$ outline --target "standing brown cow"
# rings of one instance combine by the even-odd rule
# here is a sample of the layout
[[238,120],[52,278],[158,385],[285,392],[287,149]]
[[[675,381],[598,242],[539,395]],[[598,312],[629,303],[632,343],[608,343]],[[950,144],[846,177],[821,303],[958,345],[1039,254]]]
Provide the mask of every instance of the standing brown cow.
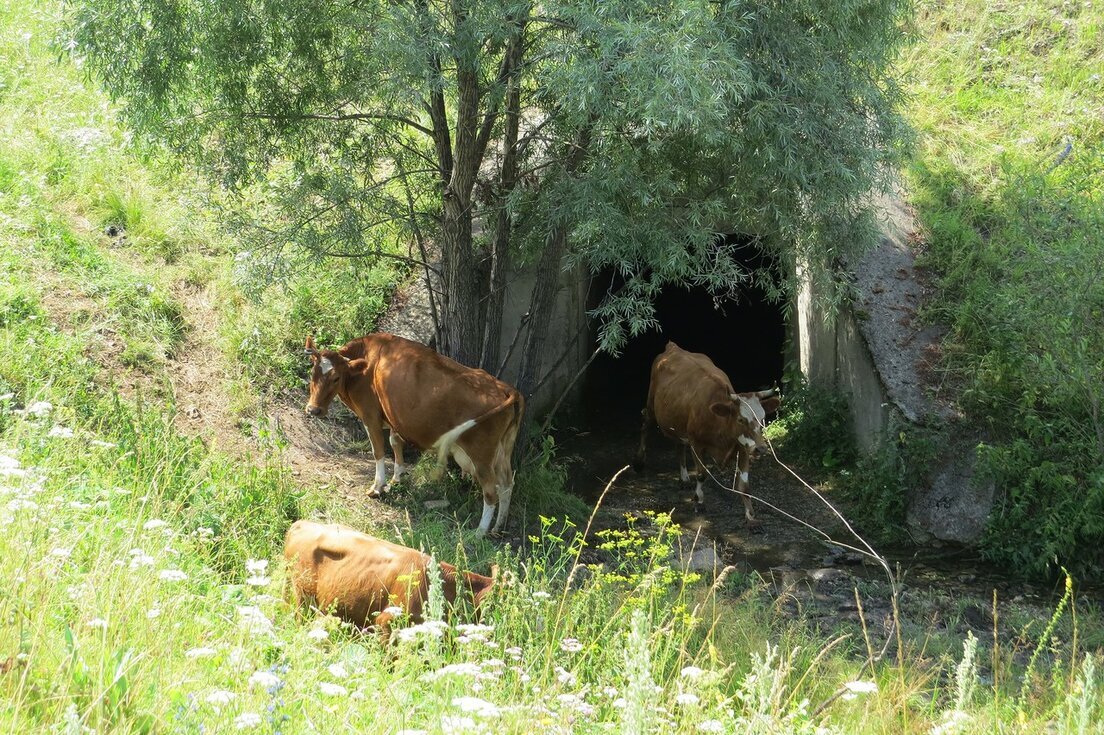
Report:
[[306,341],[306,352],[313,359],[307,414],[323,417],[334,397],[339,397],[366,426],[376,463],[375,480],[369,494],[376,497],[386,489],[385,454],[382,429],[387,428],[395,460],[392,484],[405,472],[402,452],[404,441],[422,449],[438,450],[438,472],[442,471],[449,455],[478,482],[483,492],[484,508],[478,532],[487,533],[497,504],[498,514],[493,530],[497,535],[505,526],[514,484],[511,458],[524,407],[524,399],[516,389],[481,370],[464,366],[416,342],[386,333],[376,333],[354,340],[338,350],[318,350],[309,336]]
[[[379,539],[340,525],[301,520],[290,526],[285,538],[285,557],[288,563],[289,579],[296,600],[324,611],[332,610],[338,617],[360,627],[377,625],[386,640],[389,635],[391,619],[400,614],[408,614],[413,622],[421,622],[428,592],[428,569],[431,558],[420,551]],[[467,592],[476,610],[496,584],[497,567],[492,565],[492,575],[488,577],[470,572],[458,572],[453,565],[439,561],[445,599],[451,605],[462,591]]]
[[[708,457],[726,467],[734,456],[738,457],[739,480],[736,489],[745,494],[748,490],[748,472],[752,452],[761,453],[766,447],[762,434],[766,414],[777,410],[781,398],[771,396],[772,390],[736,394],[726,375],[704,354],[685,351],[673,342],[668,342],[664,351],[653,362],[636,466],[641,468],[645,462],[647,432],[654,422],[663,434],[682,443],[681,477],[684,482],[690,480],[686,465],[686,447],[693,449],[696,471],[696,496],[699,504],[704,503],[703,480],[705,473],[703,461]],[[742,495],[748,526],[759,525],[754,517],[750,497]]]

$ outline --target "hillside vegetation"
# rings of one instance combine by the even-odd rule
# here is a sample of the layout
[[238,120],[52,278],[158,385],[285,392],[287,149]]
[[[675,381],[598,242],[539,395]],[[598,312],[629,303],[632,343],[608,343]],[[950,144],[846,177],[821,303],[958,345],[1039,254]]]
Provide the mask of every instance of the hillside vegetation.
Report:
[[1085,580],[1104,576],[1104,137],[1104,7],[1096,1],[1011,3],[960,0],[950,3],[921,3],[917,22],[923,37],[901,65],[913,95],[910,116],[919,133],[920,148],[909,174],[912,201],[923,227],[924,263],[935,274],[936,302],[928,316],[951,327],[941,381],[980,429],[978,481],[996,483],[997,501],[983,548],[991,559],[1026,576],[1056,575],[1063,566]]
[[[296,351],[304,331],[334,342],[371,328],[396,273],[385,265],[321,264],[292,279],[286,290],[255,289],[256,300],[246,299],[232,241],[206,207],[216,196],[133,144],[102,97],[72,62],[57,61],[64,46],[58,6],[46,0],[17,0],[0,11],[0,518],[0,730],[13,733],[600,732],[773,733],[1104,732],[1098,665],[1067,616],[1026,627],[1016,648],[989,650],[970,637],[949,656],[928,653],[921,642],[904,641],[898,654],[876,663],[861,635],[838,637],[780,617],[751,581],[732,575],[703,580],[670,561],[676,529],[660,514],[607,538],[606,566],[574,571],[582,550],[566,521],[537,523],[521,559],[448,519],[374,514],[363,500],[352,505],[317,483],[304,485],[281,464],[280,437],[263,431],[256,407],[302,374]],[[494,557],[514,576],[477,626],[421,626],[391,650],[328,617],[301,614],[285,603],[281,542],[289,522],[303,516],[337,518],[483,572]],[[176,368],[201,342],[224,368],[217,390],[233,405],[250,452],[226,455],[207,437],[188,436],[178,426]],[[197,289],[211,295],[215,313],[202,315],[188,299]]]

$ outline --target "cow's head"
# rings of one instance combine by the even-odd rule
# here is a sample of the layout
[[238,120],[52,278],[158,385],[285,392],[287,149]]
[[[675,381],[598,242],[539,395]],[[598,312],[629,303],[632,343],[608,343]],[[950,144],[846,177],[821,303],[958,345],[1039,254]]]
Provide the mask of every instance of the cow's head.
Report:
[[710,407],[711,412],[721,420],[722,428],[718,437],[719,443],[727,449],[721,464],[728,464],[742,446],[755,457],[766,451],[767,445],[762,433],[767,415],[777,411],[781,400],[772,389],[755,392],[730,394],[729,401],[714,402]]
[[341,385],[348,368],[348,359],[336,351],[316,349],[312,336],[306,338],[305,353],[312,359],[312,369],[310,374],[309,397],[305,409],[307,414],[318,417],[327,415],[329,406]]

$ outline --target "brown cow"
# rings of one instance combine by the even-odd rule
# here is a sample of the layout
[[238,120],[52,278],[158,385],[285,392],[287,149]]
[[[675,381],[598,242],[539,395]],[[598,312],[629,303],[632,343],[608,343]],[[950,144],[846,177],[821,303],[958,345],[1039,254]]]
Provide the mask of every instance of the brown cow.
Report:
[[[748,472],[752,451],[757,455],[766,448],[762,433],[766,414],[777,410],[781,398],[771,396],[772,390],[736,394],[726,375],[704,354],[685,351],[673,342],[668,342],[665,350],[653,362],[636,466],[641,467],[645,461],[647,432],[654,422],[663,434],[682,443],[681,480],[690,480],[686,465],[687,446],[693,451],[697,476],[696,495],[698,504],[704,503],[703,480],[705,473],[703,461],[708,457],[726,467],[738,455],[739,478],[736,490],[748,493]],[[753,514],[750,498],[742,494],[748,526],[759,525]]]
[[[431,558],[420,551],[379,539],[340,525],[299,520],[290,527],[285,538],[285,557],[288,563],[289,579],[296,601],[324,611],[332,610],[338,617],[360,627],[377,626],[386,639],[389,635],[391,621],[396,615],[408,614],[414,622],[421,622],[428,593],[427,569]],[[467,591],[476,610],[495,586],[498,566],[492,565],[492,576],[488,577],[470,572],[460,572],[451,564],[439,562],[445,600],[452,605],[460,592]],[[401,612],[387,609],[392,607],[401,608]]]
[[352,341],[338,350],[318,350],[309,336],[306,341],[306,352],[313,358],[307,414],[323,416],[336,395],[361,419],[367,430],[376,462],[375,480],[369,494],[376,497],[386,489],[385,480],[383,429],[388,427],[395,463],[391,484],[397,482],[405,470],[402,452],[404,441],[422,449],[437,449],[439,474],[450,456],[480,485],[485,503],[478,533],[487,533],[497,504],[498,514],[493,533],[498,534],[505,526],[514,484],[511,458],[524,407],[524,399],[517,390],[480,369],[468,368],[418,343],[386,333],[375,333]]

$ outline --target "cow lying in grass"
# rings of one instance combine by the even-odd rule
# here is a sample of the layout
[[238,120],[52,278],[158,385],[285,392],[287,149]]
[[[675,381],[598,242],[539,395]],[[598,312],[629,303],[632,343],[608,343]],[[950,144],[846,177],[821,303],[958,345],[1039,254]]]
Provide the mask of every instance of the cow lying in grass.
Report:
[[[665,349],[653,362],[647,402],[644,410],[639,449],[634,465],[639,471],[645,463],[647,434],[653,424],[658,425],[663,434],[683,444],[681,477],[684,482],[689,480],[686,457],[688,447],[693,453],[696,471],[696,497],[699,505],[704,503],[703,482],[705,475],[704,461],[709,458],[725,467],[736,457],[739,472],[736,490],[747,494],[749,487],[748,474],[751,457],[762,453],[766,446],[762,433],[766,414],[777,410],[781,400],[770,390],[737,394],[726,375],[704,354],[686,351],[669,341]],[[750,497],[742,496],[748,527],[760,524],[753,514]]]
[[[428,595],[430,557],[420,551],[379,539],[340,525],[301,520],[290,526],[285,538],[285,553],[293,595],[298,603],[333,613],[343,620],[363,628],[375,626],[386,641],[390,636],[390,624],[393,618],[406,613],[413,622],[421,622]],[[445,600],[451,605],[459,599],[469,599],[476,612],[496,584],[498,567],[493,564],[490,577],[468,572],[460,572],[452,565],[439,561]]]
[[306,341],[306,353],[313,359],[307,414],[323,416],[336,395],[362,420],[369,434],[376,466],[375,480],[369,494],[375,497],[385,490],[383,428],[388,428],[395,461],[392,483],[396,482],[404,471],[403,446],[406,441],[422,449],[436,449],[441,470],[449,456],[481,485],[484,503],[479,533],[488,533],[497,506],[496,535],[505,527],[514,484],[511,459],[524,407],[524,399],[516,389],[482,370],[466,367],[418,343],[386,333],[375,333],[352,341],[338,350],[318,350],[309,336]]

